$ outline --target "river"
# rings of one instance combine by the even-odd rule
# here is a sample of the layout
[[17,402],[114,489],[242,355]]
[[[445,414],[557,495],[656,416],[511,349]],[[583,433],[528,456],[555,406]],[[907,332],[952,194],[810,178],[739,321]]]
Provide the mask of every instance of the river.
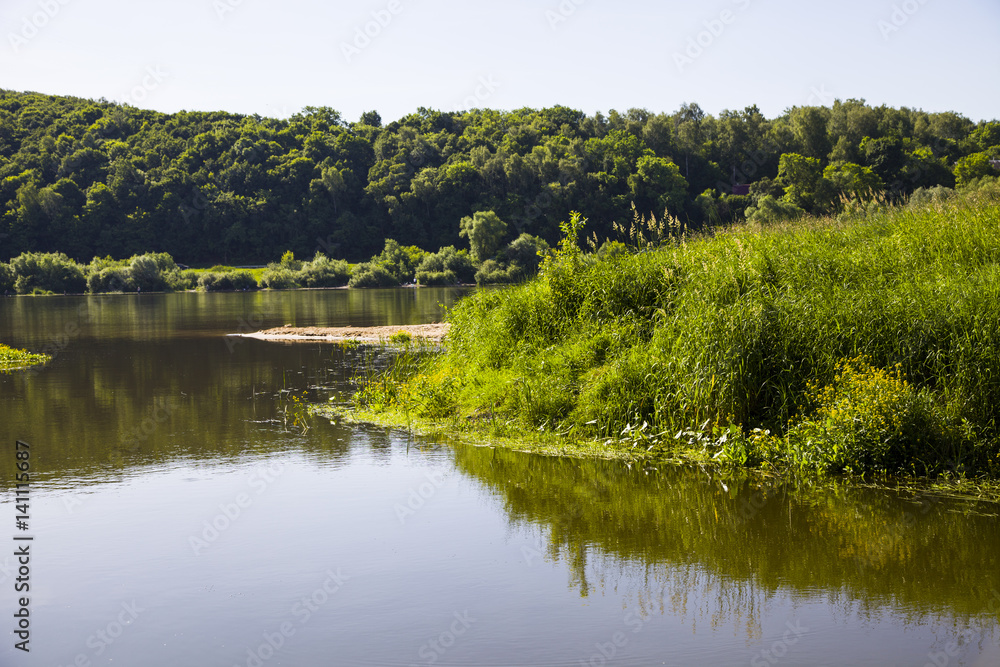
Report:
[[[378,665],[753,665],[1000,665],[1000,523],[995,505],[836,483],[796,483],[693,467],[663,467],[528,455],[312,418],[306,430],[294,418],[296,401],[345,401],[357,376],[385,359],[376,348],[226,338],[224,334],[278,326],[419,324],[438,320],[462,289],[402,289],[0,298],[0,342],[54,354],[49,365],[0,376],[0,470],[3,488],[0,523],[0,615],[4,620],[0,665],[23,666],[228,667]],[[30,488],[25,508],[15,498],[16,440],[30,445]],[[20,610],[27,610],[28,653],[16,648]]]

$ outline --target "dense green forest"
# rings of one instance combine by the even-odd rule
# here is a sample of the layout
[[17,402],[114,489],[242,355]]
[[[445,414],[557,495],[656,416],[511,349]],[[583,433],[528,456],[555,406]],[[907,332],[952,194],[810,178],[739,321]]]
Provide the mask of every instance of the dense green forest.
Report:
[[[690,103],[671,114],[634,109],[590,115],[564,107],[502,111],[484,109],[453,113],[424,109],[385,125],[374,110],[351,123],[333,109],[308,107],[286,120],[217,112],[161,113],[102,101],[0,90],[0,260],[28,252],[62,252],[81,262],[96,256],[126,257],[151,251],[165,253],[186,264],[273,262],[285,249],[307,258],[321,250],[327,257],[359,261],[383,250],[385,238],[426,249],[464,245],[461,219],[492,210],[506,225],[498,249],[526,233],[553,242],[559,237],[558,223],[572,210],[584,211],[597,238],[614,237],[613,224],[633,219],[632,204],[639,214],[671,215],[691,229],[755,216],[767,218],[836,212],[844,200],[880,194],[897,201],[922,188],[963,186],[997,173],[989,160],[1000,157],[1000,122],[975,122],[958,114],[867,106],[863,100],[836,101],[832,107],[794,107],[770,121],[754,106],[713,116]],[[733,194],[733,184],[753,184],[748,194]]]

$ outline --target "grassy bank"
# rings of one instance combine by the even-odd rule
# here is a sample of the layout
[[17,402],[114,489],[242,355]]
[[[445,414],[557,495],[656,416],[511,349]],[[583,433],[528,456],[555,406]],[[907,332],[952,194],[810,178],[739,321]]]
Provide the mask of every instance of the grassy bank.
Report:
[[50,355],[42,354],[35,354],[28,351],[9,347],[7,345],[0,343],[0,373],[6,372],[23,368],[32,365],[45,363],[51,359]]
[[359,407],[397,421],[422,421],[516,438],[527,432],[555,432],[565,439],[590,441],[608,449],[693,456],[736,465],[841,472],[899,472],[931,476],[1000,476],[1000,438],[996,415],[1000,399],[1000,207],[993,199],[955,201],[919,209],[888,209],[840,219],[810,219],[767,228],[743,227],[698,240],[679,240],[652,250],[598,256],[581,253],[570,229],[557,257],[547,262],[539,278],[506,290],[480,292],[462,301],[449,316],[453,325],[444,354],[406,361],[387,375],[371,378],[355,398]]

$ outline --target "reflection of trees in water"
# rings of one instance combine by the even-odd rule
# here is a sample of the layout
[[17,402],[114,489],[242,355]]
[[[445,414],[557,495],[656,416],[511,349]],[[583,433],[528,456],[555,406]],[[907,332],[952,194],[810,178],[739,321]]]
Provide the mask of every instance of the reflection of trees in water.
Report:
[[515,531],[536,530],[546,538],[537,550],[547,558],[564,562],[570,571],[570,584],[584,596],[614,591],[644,611],[662,605],[695,624],[707,621],[714,629],[724,621],[744,624],[749,638],[757,637],[764,610],[778,597],[798,604],[817,600],[833,608],[837,617],[873,622],[888,616],[904,623],[931,623],[959,631],[972,625],[995,624],[1000,616],[1000,528],[996,518],[957,503],[925,496],[912,497],[835,482],[799,485],[735,473],[727,475],[694,467],[670,467],[657,471],[615,462],[540,457],[501,450],[461,447],[456,450],[457,466],[491,488],[502,503]]
[[[279,393],[283,390],[325,397],[324,389],[346,386],[353,371],[343,358],[344,353],[331,345],[276,346],[251,340],[228,350],[222,340],[189,337],[164,346],[152,341],[119,340],[103,342],[83,339],[74,343],[72,360],[68,355],[34,377],[12,376],[3,388],[3,396],[18,403],[4,418],[11,433],[27,434],[45,446],[46,465],[38,474],[56,476],[68,471],[100,473],[107,469],[189,456],[198,458],[239,456],[249,453],[261,453],[307,443],[298,434],[283,433]],[[309,446],[323,450],[328,456],[342,456],[351,441],[347,428],[319,423],[323,434],[308,439]]]
[[[0,433],[44,443],[46,459],[38,479],[73,471],[100,474],[108,468],[150,463],[179,456],[222,457],[273,451],[300,439],[280,433],[279,390],[308,391],[310,398],[326,400],[329,390],[348,391],[365,349],[348,350],[321,343],[286,345],[241,339],[225,339],[223,333],[284,324],[345,326],[423,323],[440,319],[443,304],[449,306],[469,290],[454,288],[313,291],[82,296],[2,300],[0,304],[0,340],[39,349],[55,345],[54,360],[36,373],[19,373],[0,379],[0,403],[4,404]],[[326,433],[297,443],[325,451],[329,456],[342,456],[350,441],[345,429],[323,424]],[[4,480],[13,480],[12,459],[0,462]]]

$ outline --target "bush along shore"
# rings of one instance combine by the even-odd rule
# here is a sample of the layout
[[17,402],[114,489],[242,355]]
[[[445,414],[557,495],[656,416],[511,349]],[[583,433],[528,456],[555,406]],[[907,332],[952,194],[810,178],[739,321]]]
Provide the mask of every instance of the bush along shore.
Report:
[[534,279],[508,289],[481,291],[461,301],[448,316],[452,326],[442,354],[402,355],[390,370],[364,378],[353,400],[359,418],[468,433],[526,449],[619,456],[679,458],[780,471],[953,479],[989,486],[1000,477],[1000,438],[996,412],[1000,401],[1000,202],[982,195],[893,209],[870,204],[867,211],[760,226],[749,224],[702,238],[686,238],[671,226],[640,219],[629,231],[632,247],[606,243],[599,252],[585,252],[577,242],[585,222],[577,213],[563,226],[564,238]]
[[359,288],[398,287],[402,285],[420,285],[499,284],[519,281],[537,273],[541,254],[548,250],[548,244],[539,238],[523,233],[505,246],[499,241],[507,225],[489,211],[463,220],[472,251],[448,246],[431,253],[414,246],[402,246],[393,239],[387,239],[382,252],[365,262],[353,266],[343,259],[332,259],[319,252],[309,261],[297,260],[291,251],[286,251],[280,261],[252,270],[223,266],[200,270],[178,265],[168,253],[148,253],[121,260],[96,257],[88,264],[81,264],[64,254],[26,252],[0,265],[0,294],[46,294],[179,291],[185,290],[218,291],[345,287]]

